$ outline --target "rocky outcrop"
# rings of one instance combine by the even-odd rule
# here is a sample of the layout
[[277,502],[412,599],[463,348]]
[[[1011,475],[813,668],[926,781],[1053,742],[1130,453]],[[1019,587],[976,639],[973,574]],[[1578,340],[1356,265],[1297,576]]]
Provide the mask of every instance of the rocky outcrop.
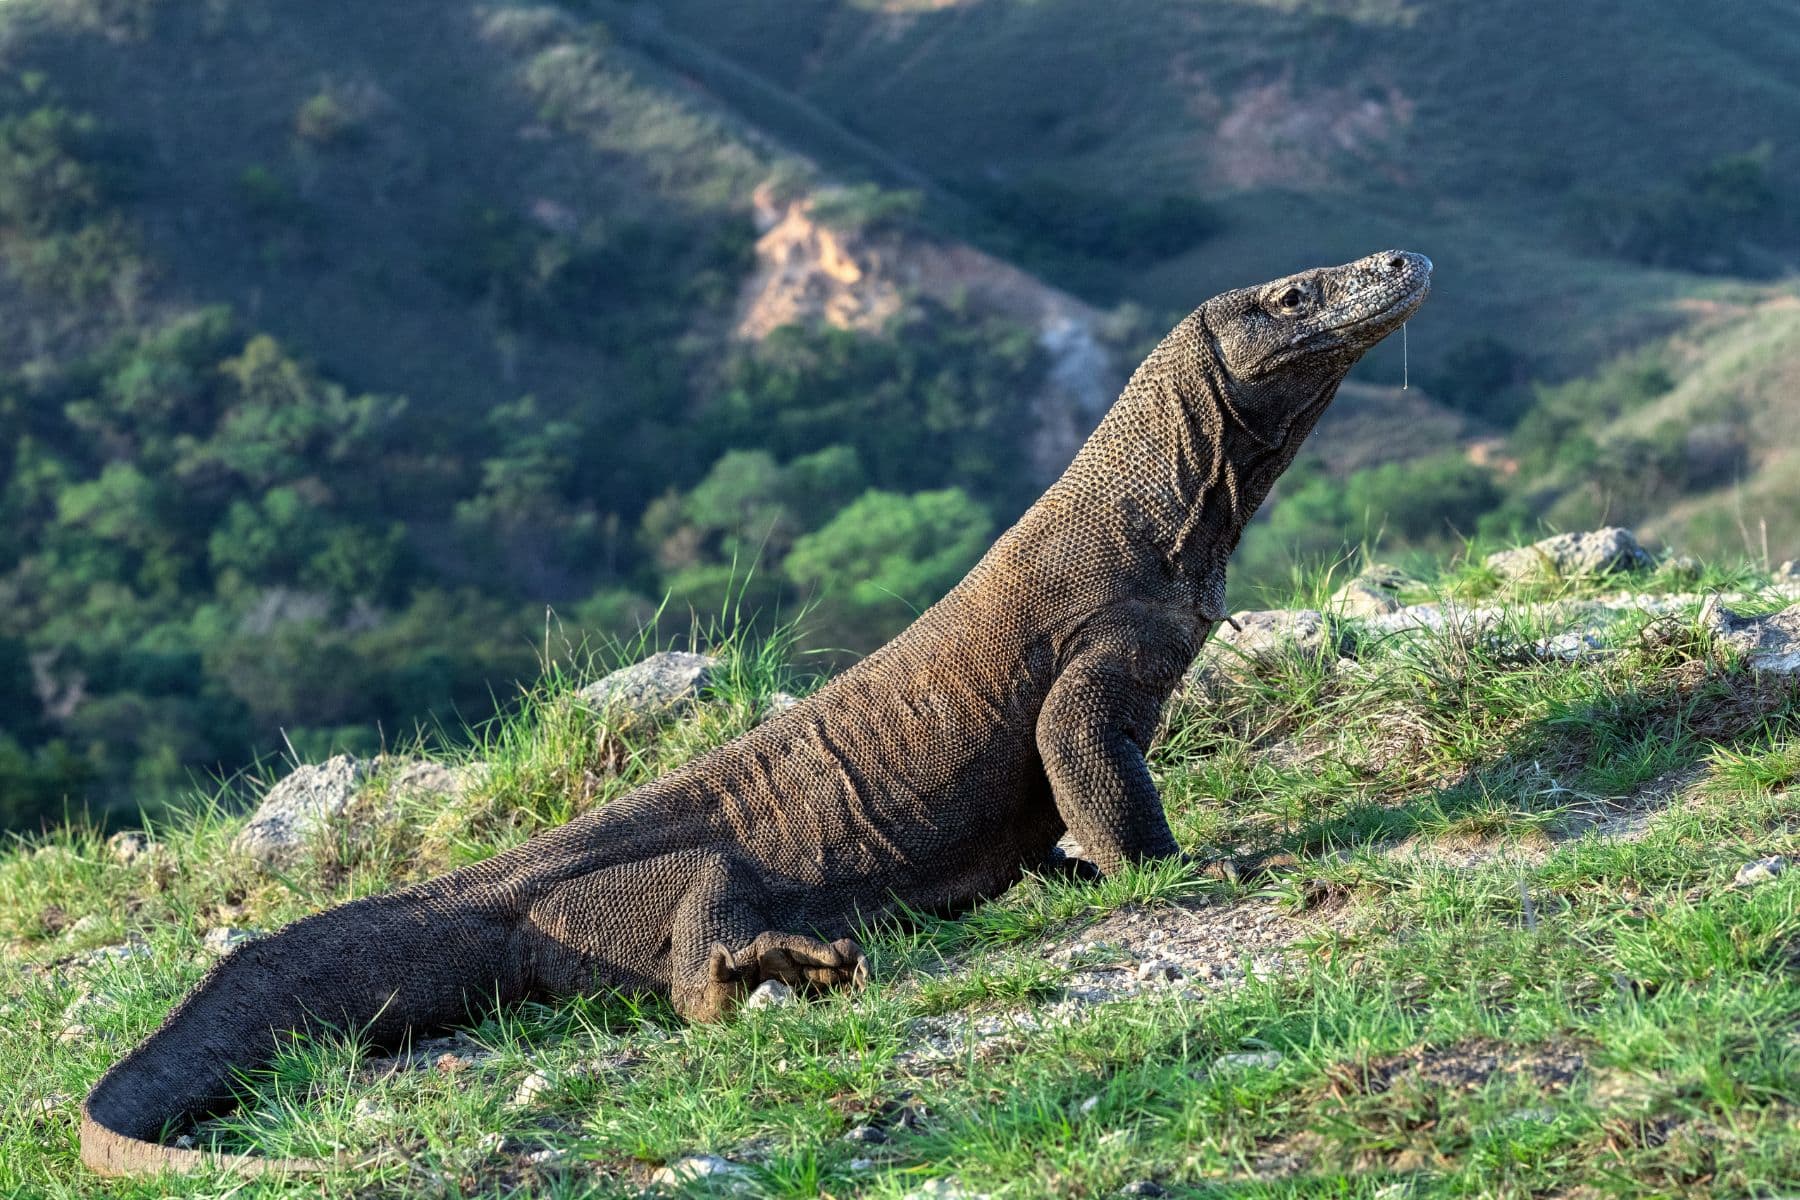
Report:
[[1653,559],[1630,531],[1617,527],[1607,527],[1598,530],[1556,535],[1529,546],[1497,552],[1486,557],[1486,565],[1504,580],[1517,581],[1538,578],[1579,578],[1640,569],[1653,565]]
[[1708,599],[1700,614],[1700,622],[1717,640],[1743,655],[1749,668],[1760,674],[1792,676],[1800,673],[1800,603],[1766,616],[1742,616],[1727,608],[1720,597],[1715,596]]
[[233,852],[250,858],[266,869],[286,869],[301,860],[318,835],[332,822],[343,815],[368,772],[370,764],[345,753],[320,764],[300,766],[272,787],[249,821],[232,843]]
[[595,711],[623,712],[645,717],[675,714],[689,707],[709,684],[721,661],[709,655],[680,651],[662,651],[632,665],[612,672],[576,692],[578,700]]
[[[453,766],[426,760],[397,759],[383,755],[369,760],[342,753],[320,764],[301,765],[273,786],[231,845],[234,853],[249,858],[266,870],[284,870],[302,862],[327,828],[351,818],[373,824],[388,820],[399,801],[457,797],[482,771],[476,763]],[[368,787],[377,777],[385,781],[385,786]]]
[[756,341],[785,324],[821,324],[872,332],[881,330],[918,296],[1004,318],[1033,329],[1049,365],[1045,388],[1034,404],[1038,427],[1030,434],[1035,473],[1049,479],[1062,469],[1112,400],[1124,379],[1101,335],[1106,319],[1099,311],[1014,266],[970,246],[891,228],[856,228],[831,223],[818,214],[833,190],[787,198],[766,183],[753,196],[753,211],[761,234],[756,246],[757,264],[740,297],[737,334]]

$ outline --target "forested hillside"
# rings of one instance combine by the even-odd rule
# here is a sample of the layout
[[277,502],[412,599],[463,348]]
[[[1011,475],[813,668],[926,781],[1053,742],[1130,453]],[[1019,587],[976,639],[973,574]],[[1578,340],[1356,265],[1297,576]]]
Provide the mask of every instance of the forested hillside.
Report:
[[867,650],[942,592],[1056,471],[1144,349],[1185,309],[1219,289],[1397,244],[1435,257],[1439,292],[1411,330],[1371,356],[1242,550],[1236,595],[1371,542],[1391,556],[1599,518],[1632,521],[1709,555],[1800,556],[1796,474],[1778,435],[1796,416],[1795,269],[1800,256],[1800,29],[1784,4],[1451,5],[1393,0],[1112,4],[805,0],[770,10],[703,0],[633,5],[221,0],[16,0],[0,8],[0,826],[127,810],[276,758],[462,736],[570,647],[655,626],[664,639],[727,613],[810,614],[810,646]]

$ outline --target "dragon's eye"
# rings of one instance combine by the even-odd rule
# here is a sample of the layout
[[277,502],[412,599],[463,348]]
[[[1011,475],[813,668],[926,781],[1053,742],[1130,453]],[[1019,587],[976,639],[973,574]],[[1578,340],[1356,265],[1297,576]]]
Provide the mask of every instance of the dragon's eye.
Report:
[[1303,298],[1302,292],[1296,287],[1291,287],[1282,293],[1277,302],[1281,308],[1288,310],[1296,309]]

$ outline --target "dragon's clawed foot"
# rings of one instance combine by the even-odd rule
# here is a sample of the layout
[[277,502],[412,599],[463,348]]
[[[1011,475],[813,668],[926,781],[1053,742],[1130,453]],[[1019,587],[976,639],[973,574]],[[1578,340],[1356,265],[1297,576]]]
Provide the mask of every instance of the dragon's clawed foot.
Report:
[[748,947],[734,954],[721,944],[714,947],[711,964],[713,978],[720,983],[740,983],[751,989],[767,979],[775,979],[797,989],[819,991],[843,987],[862,989],[871,977],[867,957],[853,939],[841,938],[829,943],[803,935],[768,932],[758,936]]

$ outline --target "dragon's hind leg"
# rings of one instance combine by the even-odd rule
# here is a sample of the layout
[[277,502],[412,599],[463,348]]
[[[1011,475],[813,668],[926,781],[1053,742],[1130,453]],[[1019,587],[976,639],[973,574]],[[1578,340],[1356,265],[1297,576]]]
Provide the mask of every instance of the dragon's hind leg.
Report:
[[689,1021],[719,1021],[761,983],[772,978],[797,989],[819,991],[839,987],[862,987],[870,977],[867,961],[861,949],[849,937],[828,941],[812,936],[770,929],[771,896],[753,870],[729,854],[715,854],[695,876],[675,915],[671,939],[672,961],[671,997],[678,1012]]

